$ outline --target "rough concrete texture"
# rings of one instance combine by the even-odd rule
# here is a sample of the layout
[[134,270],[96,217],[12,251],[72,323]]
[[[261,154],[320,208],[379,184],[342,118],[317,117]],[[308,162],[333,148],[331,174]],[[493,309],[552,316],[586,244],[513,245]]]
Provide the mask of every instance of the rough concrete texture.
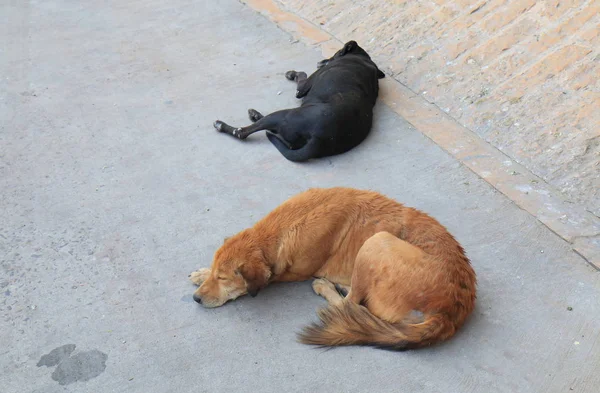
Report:
[[[600,356],[600,276],[552,232],[454,159],[383,104],[377,105],[373,133],[362,145],[347,154],[302,165],[286,162],[262,134],[242,142],[215,132],[210,124],[217,118],[244,125],[248,106],[266,112],[295,105],[294,86],[282,76],[290,68],[313,71],[320,54],[300,43],[290,44],[289,37],[261,16],[235,1],[123,1],[87,3],[66,0],[4,3],[0,11],[5,16],[0,73],[2,77],[0,147],[0,384],[3,392],[220,392],[224,391],[465,392],[598,392]],[[478,306],[463,330],[448,343],[424,350],[396,353],[360,347],[320,351],[296,343],[294,334],[325,302],[311,292],[310,283],[273,285],[254,298],[242,298],[219,309],[204,310],[192,301],[187,273],[207,264],[224,237],[248,226],[290,196],[309,187],[338,185],[374,189],[432,214],[450,229],[467,249],[479,278]]]
[[600,217],[600,25],[599,0],[575,1],[494,0],[376,1],[372,0],[356,1],[346,0],[324,1],[277,0],[279,4],[342,40],[355,39],[395,78],[431,102],[558,189],[572,202],[579,203]]

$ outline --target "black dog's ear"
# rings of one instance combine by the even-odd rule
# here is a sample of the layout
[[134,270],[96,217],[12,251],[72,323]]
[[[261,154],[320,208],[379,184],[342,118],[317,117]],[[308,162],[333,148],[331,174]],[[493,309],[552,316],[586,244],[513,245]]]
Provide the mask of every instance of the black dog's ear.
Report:
[[377,71],[377,75],[378,79],[386,78],[385,77],[385,75],[382,71],[378,69]]
[[357,42],[355,41],[348,41],[344,46],[340,55],[342,56],[350,52],[356,47],[358,46]]
[[272,274],[264,259],[261,251],[259,251],[260,259],[245,262],[245,263],[238,268],[238,272],[242,275],[246,283],[247,291],[250,296],[255,297],[259,291],[267,285]]

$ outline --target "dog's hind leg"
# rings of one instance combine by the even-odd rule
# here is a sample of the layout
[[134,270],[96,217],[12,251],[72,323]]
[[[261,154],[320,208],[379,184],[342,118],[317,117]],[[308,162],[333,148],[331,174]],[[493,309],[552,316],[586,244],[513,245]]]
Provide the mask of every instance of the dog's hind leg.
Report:
[[319,278],[314,280],[312,286],[315,293],[321,296],[327,300],[331,304],[338,304],[342,302],[343,298],[338,292],[335,287],[333,283],[328,280],[323,278]]
[[[246,127],[241,127],[235,128],[219,120],[214,122],[214,126],[216,130],[233,136],[241,140],[246,139],[249,135],[262,130],[270,130],[274,132],[278,132],[279,126],[287,114],[290,110],[281,110],[283,111],[278,111],[257,119],[254,124]],[[252,110],[252,113],[248,112],[252,120],[252,115],[261,115],[259,112]]]
[[306,161],[312,158],[320,158],[320,146],[318,138],[312,138],[307,141],[304,146],[297,149],[292,149],[281,139],[285,137],[280,134],[281,138],[273,133],[267,133],[267,137],[285,158],[293,162],[301,162]]

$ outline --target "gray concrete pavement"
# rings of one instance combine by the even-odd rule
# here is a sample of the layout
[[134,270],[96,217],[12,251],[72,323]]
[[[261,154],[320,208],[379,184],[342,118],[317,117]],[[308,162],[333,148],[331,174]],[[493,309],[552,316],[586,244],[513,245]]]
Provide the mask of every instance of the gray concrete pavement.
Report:
[[[299,43],[291,44],[287,35],[237,1],[143,1],[83,2],[65,1],[2,2],[0,11],[3,16],[0,94],[0,392],[307,392],[569,392],[597,392],[600,385],[600,277],[567,244],[464,167],[382,104],[377,106],[373,133],[361,146],[344,155],[301,165],[286,162],[262,134],[241,142],[215,132],[210,124],[217,118],[243,125],[248,106],[266,112],[295,105],[294,86],[282,76],[289,69],[313,70],[320,55]],[[225,237],[247,227],[288,197],[309,187],[339,185],[376,190],[430,213],[448,227],[465,246],[479,277],[478,307],[463,330],[449,343],[423,350],[399,353],[357,347],[320,351],[295,343],[295,331],[311,320],[324,301],[312,293],[309,282],[271,286],[254,298],[242,298],[219,309],[204,310],[192,301],[188,272],[210,264],[212,254]]]

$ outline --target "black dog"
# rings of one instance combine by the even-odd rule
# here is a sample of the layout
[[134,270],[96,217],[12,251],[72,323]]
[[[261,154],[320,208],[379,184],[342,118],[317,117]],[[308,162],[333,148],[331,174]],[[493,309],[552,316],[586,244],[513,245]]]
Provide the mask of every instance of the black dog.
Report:
[[373,110],[378,94],[378,79],[385,77],[368,55],[355,41],[350,41],[331,58],[323,60],[317,64],[317,70],[309,78],[305,72],[288,71],[285,75],[287,79],[298,82],[296,98],[303,98],[302,105],[298,108],[278,111],[265,116],[253,109],[248,110],[249,117],[254,124],[241,128],[234,128],[219,120],[214,123],[215,129],[243,140],[253,133],[262,130],[267,130],[267,137],[271,142],[288,160],[296,162],[344,153],[361,143],[369,133],[372,124]]

